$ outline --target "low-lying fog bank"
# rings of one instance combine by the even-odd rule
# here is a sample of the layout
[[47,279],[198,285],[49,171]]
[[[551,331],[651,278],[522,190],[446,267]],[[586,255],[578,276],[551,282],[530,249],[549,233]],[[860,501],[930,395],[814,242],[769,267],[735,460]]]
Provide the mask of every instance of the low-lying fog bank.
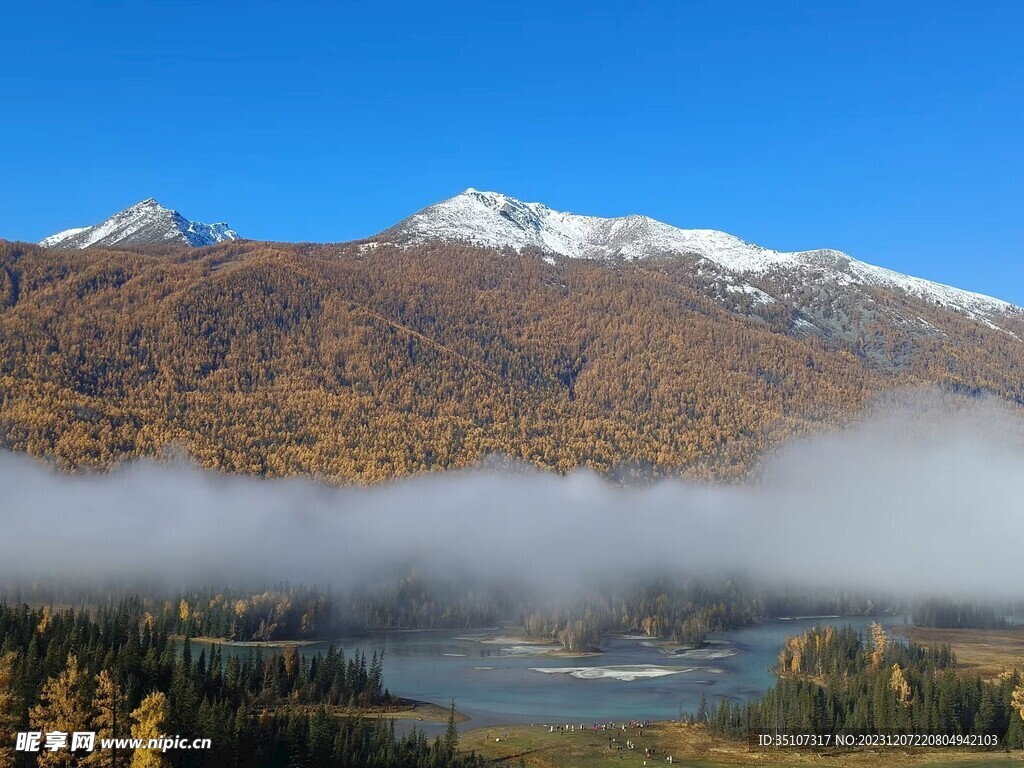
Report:
[[549,591],[659,571],[711,575],[741,570],[759,578],[845,588],[880,589],[901,593],[995,597],[1021,592],[1020,558],[1024,531],[1024,435],[1020,413],[991,401],[963,402],[928,393],[887,400],[852,429],[788,444],[767,460],[760,480],[741,487],[700,486],[671,480],[643,488],[618,488],[583,470],[564,477],[523,469],[512,472],[485,469],[420,477],[373,488],[338,488],[307,480],[267,480],[210,473],[184,464],[133,463],[106,475],[64,475],[24,455],[0,454],[3,524],[0,540],[0,579],[157,579],[182,583],[292,580],[349,585],[396,568],[413,566],[426,572],[496,582],[515,579]]

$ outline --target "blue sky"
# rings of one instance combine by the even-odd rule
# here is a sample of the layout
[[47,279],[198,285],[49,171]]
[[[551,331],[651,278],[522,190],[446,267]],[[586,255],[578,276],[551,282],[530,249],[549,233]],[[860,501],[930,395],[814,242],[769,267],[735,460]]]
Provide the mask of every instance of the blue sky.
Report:
[[0,180],[0,238],[35,240],[62,228],[92,223],[149,195],[199,221],[226,220],[244,236],[262,239],[335,241],[370,235],[420,208],[473,186],[596,216],[642,212],[679,226],[718,228],[776,249],[834,246],[864,260],[1024,303],[1024,140],[1024,2],[627,2],[403,3],[343,2],[78,2],[6,3],[0,14]]

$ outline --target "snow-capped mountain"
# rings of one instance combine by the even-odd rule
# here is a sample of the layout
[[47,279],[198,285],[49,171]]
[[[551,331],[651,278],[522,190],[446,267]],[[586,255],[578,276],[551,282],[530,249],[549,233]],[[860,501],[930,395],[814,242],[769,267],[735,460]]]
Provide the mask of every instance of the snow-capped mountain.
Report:
[[40,245],[51,248],[78,249],[93,247],[111,247],[148,244],[181,243],[197,247],[210,245],[224,241],[237,239],[238,235],[224,223],[206,224],[190,221],[176,211],[162,206],[154,198],[149,198],[115,214],[100,224],[88,227],[68,229],[41,240]]
[[878,287],[903,292],[948,309],[964,313],[991,326],[991,317],[1017,308],[1005,301],[871,265],[829,248],[786,253],[751,244],[725,232],[705,229],[682,229],[645,216],[633,215],[615,218],[603,218],[556,211],[540,203],[527,203],[499,193],[469,189],[457,196],[428,207],[382,233],[378,239],[395,242],[463,241],[486,247],[522,249],[533,247],[552,257],[634,261],[687,255],[699,259],[697,270],[715,274],[724,281],[726,292],[746,294],[763,303],[775,301],[774,295],[798,285],[823,285],[867,289]]

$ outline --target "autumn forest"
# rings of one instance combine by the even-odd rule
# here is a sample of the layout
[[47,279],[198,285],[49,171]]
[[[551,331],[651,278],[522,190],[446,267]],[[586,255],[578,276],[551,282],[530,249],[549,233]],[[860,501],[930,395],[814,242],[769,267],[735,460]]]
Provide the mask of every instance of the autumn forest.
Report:
[[[342,482],[373,483],[420,472],[470,466],[489,456],[502,456],[559,472],[588,466],[614,479],[675,475],[703,479],[736,479],[750,474],[766,451],[787,438],[845,422],[881,393],[897,388],[928,386],[969,395],[989,393],[1016,405],[1024,401],[1024,352],[1006,333],[908,296],[878,293],[872,310],[829,304],[819,310],[844,321],[831,336],[803,332],[781,305],[759,305],[743,294],[721,295],[678,261],[602,264],[442,244],[401,247],[383,244],[295,245],[238,241],[200,250],[153,246],[126,251],[60,251],[0,241],[0,441],[6,448],[52,459],[65,469],[102,468],[136,457],[185,453],[208,468],[270,476],[301,474]],[[935,331],[924,334],[880,319],[889,312],[920,315]],[[1024,333],[1024,321],[1010,316],[1006,323]]]

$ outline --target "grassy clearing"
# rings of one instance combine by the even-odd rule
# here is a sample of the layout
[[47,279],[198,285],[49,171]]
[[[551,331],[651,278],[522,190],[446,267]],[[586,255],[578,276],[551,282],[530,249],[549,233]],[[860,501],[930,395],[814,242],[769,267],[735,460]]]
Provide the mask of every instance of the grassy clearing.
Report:
[[[926,766],[930,768],[992,768],[1024,765],[1020,754],[938,751],[910,753],[899,751],[846,752],[816,753],[805,751],[750,750],[745,743],[714,737],[703,728],[665,721],[645,729],[641,738],[633,731],[585,731],[549,733],[542,725],[480,728],[461,735],[460,748],[474,750],[499,766],[539,768],[639,768],[645,765],[644,749],[649,747],[656,750],[656,756],[645,759],[648,767],[667,765],[667,755],[673,755],[673,765],[691,768],[723,768],[753,765],[770,768],[809,766],[835,766],[839,768],[866,768],[878,766]],[[622,743],[628,738],[636,743],[637,749],[619,751],[616,744],[609,748],[609,736]]]
[[958,664],[963,670],[980,674],[987,678],[993,677],[1007,669],[1024,667],[1024,627],[996,630],[964,629],[943,629],[908,627],[896,627],[892,631],[922,645],[949,645],[957,656]]

